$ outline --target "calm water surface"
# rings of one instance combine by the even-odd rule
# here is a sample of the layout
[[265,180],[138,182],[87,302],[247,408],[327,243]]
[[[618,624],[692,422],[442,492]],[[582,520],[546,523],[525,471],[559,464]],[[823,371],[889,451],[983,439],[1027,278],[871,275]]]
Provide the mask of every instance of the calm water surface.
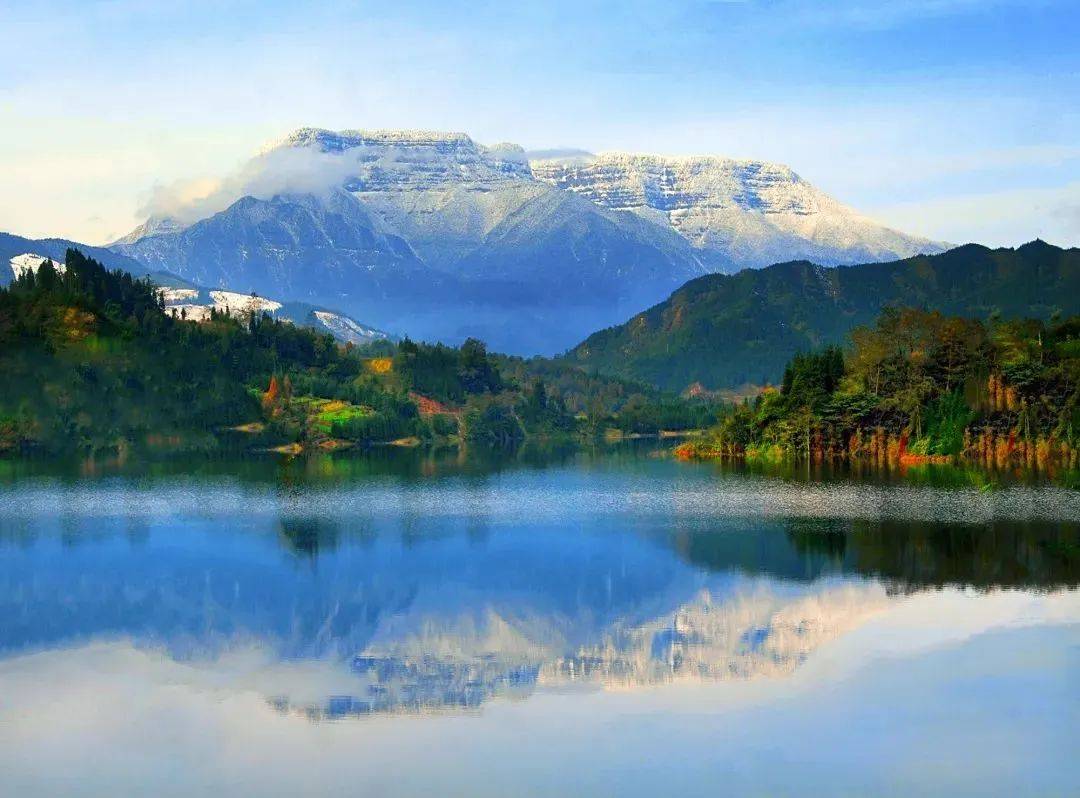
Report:
[[0,462],[0,795],[572,795],[1080,795],[1080,762],[1075,749],[1080,703],[1080,492],[1028,480],[985,483],[961,472],[929,472],[904,478],[796,472],[770,476],[674,462],[630,446],[606,452],[525,454],[505,459],[400,452],[302,461],[208,461],[98,469]]

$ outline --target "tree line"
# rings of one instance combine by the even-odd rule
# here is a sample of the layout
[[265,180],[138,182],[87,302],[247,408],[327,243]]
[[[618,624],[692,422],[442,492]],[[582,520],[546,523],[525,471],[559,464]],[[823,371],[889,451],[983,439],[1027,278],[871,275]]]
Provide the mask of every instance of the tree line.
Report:
[[1014,463],[1036,466],[1057,463],[1076,465],[1080,414],[1080,317],[1006,320],[996,316],[985,322],[912,308],[886,308],[873,325],[854,329],[847,349],[832,346],[794,356],[785,369],[781,384],[726,410],[704,438],[678,450],[681,456],[828,459],[861,458],[883,463],[945,461],[962,458],[1000,466]]

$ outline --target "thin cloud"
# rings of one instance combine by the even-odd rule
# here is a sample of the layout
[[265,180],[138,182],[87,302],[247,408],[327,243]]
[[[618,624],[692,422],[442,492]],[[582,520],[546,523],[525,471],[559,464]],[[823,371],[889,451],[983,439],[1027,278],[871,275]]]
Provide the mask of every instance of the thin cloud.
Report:
[[202,178],[155,186],[147,200],[141,206],[139,212],[141,216],[172,218],[184,224],[190,224],[224,210],[240,198],[247,196],[265,199],[284,194],[322,194],[340,186],[356,170],[360,153],[353,151],[337,154],[299,147],[286,147],[268,151],[248,161],[235,173],[222,179]]

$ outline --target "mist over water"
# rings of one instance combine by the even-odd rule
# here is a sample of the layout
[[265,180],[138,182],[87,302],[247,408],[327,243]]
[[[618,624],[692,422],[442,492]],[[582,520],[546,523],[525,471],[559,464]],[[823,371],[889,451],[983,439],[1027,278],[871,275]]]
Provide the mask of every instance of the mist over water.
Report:
[[435,519],[483,515],[485,523],[502,524],[524,520],[562,522],[591,517],[768,519],[772,518],[930,522],[949,524],[1019,521],[1073,522],[1080,518],[1080,492],[1048,481],[989,483],[985,473],[938,466],[920,478],[908,479],[886,471],[854,475],[841,471],[791,472],[777,476],[712,465],[681,463],[659,458],[665,450],[640,445],[616,452],[583,453],[549,452],[524,460],[495,456],[473,459],[466,455],[425,458],[412,452],[316,458],[309,464],[285,464],[269,459],[249,461],[192,461],[203,468],[148,471],[122,467],[87,473],[45,465],[0,480],[0,501],[5,517],[46,518],[70,513],[85,518],[123,516],[271,516],[340,519],[408,514]]

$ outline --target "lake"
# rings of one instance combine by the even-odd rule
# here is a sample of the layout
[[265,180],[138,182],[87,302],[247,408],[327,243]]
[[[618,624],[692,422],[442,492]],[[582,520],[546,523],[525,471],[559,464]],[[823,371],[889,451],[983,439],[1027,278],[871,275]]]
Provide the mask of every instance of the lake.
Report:
[[1080,793],[1080,769],[1074,740],[1080,714],[1080,491],[1023,477],[990,484],[947,469],[909,475],[843,474],[795,468],[778,475],[670,460],[645,443],[594,451],[525,452],[513,458],[388,450],[340,457],[193,461],[97,467],[28,462],[0,464],[0,794],[26,796],[87,795],[655,796],[662,795],[1063,795]]

